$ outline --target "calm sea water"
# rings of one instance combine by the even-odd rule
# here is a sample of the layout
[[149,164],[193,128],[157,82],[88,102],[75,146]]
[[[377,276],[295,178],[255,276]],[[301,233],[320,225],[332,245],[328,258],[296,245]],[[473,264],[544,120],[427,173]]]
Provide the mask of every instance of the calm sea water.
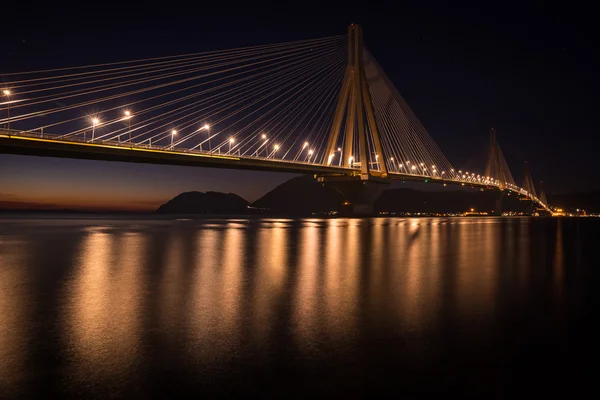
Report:
[[596,236],[600,221],[588,219],[469,218],[405,219],[205,219],[201,220],[53,219],[13,219],[0,218],[0,397],[150,398],[252,396],[305,397],[408,395],[455,393],[493,397],[585,391],[596,380],[598,332],[598,270],[600,263]]

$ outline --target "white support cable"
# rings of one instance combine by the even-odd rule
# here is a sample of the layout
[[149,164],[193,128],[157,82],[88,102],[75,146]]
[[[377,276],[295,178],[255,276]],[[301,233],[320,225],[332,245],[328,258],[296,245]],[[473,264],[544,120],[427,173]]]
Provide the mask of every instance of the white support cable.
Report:
[[[124,107],[131,107],[135,105],[143,102],[149,100],[157,99],[166,95],[175,93],[192,88],[204,86],[211,82],[203,82],[202,83],[194,85],[188,88],[176,90],[166,94],[162,94],[138,101],[128,103]],[[167,103],[161,103],[159,106],[189,99],[209,92],[214,89],[208,89],[203,91],[199,92],[171,101]],[[46,129],[49,127],[55,126],[63,123],[85,118],[87,118],[83,116],[72,118],[72,119],[53,124],[47,124],[43,127]],[[212,82],[220,81],[229,79],[233,76],[242,76],[247,77],[245,72],[240,72],[227,77],[219,78]],[[103,110],[102,112],[113,111],[113,110],[123,108],[123,106],[112,107],[112,108]],[[280,65],[285,61],[278,61],[280,62],[274,63],[274,65]],[[302,62],[303,57],[297,57],[299,62]],[[317,56],[310,58],[311,59],[318,57]],[[137,111],[136,114],[140,114]]]
[[[248,65],[240,66],[205,74],[198,76],[178,80],[174,82],[170,82],[128,92],[123,94],[106,97],[70,106],[64,107],[60,107],[50,110],[28,114],[15,118],[11,118],[11,122],[16,122],[20,120],[37,116],[41,113],[46,114],[53,112],[58,112],[102,102],[130,95],[137,94],[166,87],[172,85],[184,83],[201,78],[222,74],[235,70],[237,70],[251,66],[261,65],[269,62],[272,60],[265,60],[252,63]],[[4,120],[0,120],[0,124],[4,122]]]
[[[286,133],[282,141],[283,143],[287,143],[288,138],[293,136],[295,131],[308,115],[313,115],[312,110],[321,102],[314,100],[321,97],[319,97],[321,93],[325,93],[329,90],[331,86],[335,86],[337,81],[341,79],[345,70],[345,65],[341,61],[337,66],[337,70],[333,70],[325,77],[323,77],[320,87],[314,86],[314,93],[306,92],[302,108],[298,106],[295,111],[295,116],[286,119],[286,123],[280,130]],[[282,157],[284,159],[297,141],[299,137],[297,135],[296,138],[292,144],[286,147],[289,149],[287,150]],[[297,120],[296,125],[291,129],[287,128],[293,123],[296,118]],[[334,77],[337,75],[341,75],[336,78]]]
[[[319,127],[319,122],[322,116],[326,114],[328,110],[327,106],[330,104],[332,99],[338,95],[345,75],[343,74],[333,84],[326,95],[324,101],[318,101],[319,106],[315,113],[312,113],[307,125],[308,127],[318,114],[314,125]],[[306,148],[302,142],[300,147],[298,152],[293,161],[297,161],[302,157],[302,153],[310,151],[311,143],[311,135],[314,131],[314,127],[310,131],[307,137],[303,138],[297,136],[290,148],[291,149],[300,139],[304,139],[303,142],[308,143]],[[329,110],[330,112],[334,112],[334,110]]]
[[[303,96],[303,94],[298,95],[297,92],[295,98],[293,102],[288,104],[287,106],[279,111],[275,115],[271,117],[269,121],[271,121],[284,112],[292,106],[304,99],[306,92]],[[279,140],[280,133],[279,133],[274,136],[270,136],[272,141],[276,140]],[[306,90],[309,86],[305,85],[301,87],[302,91]],[[285,119],[289,120],[292,118],[287,114]],[[264,129],[265,125],[264,123],[261,129]],[[319,68],[318,70],[323,70],[323,68]],[[282,146],[284,144],[282,143],[278,145]],[[267,129],[271,130],[274,128],[269,128]],[[244,128],[247,128],[251,125],[249,125]]]
[[[273,75],[268,75],[269,71],[245,77],[236,81],[230,82],[229,83],[200,92],[201,94],[205,94],[212,91],[215,91],[223,87],[231,86],[242,81],[246,80],[262,75],[267,75],[267,78],[262,78],[256,81],[251,81],[250,83],[246,84],[241,87],[235,87],[231,89],[224,92],[219,92],[215,95],[204,99],[201,103],[206,102],[215,98],[215,97],[219,97],[229,93],[232,91],[236,91],[241,88],[254,85],[260,83],[264,80],[268,80],[272,83],[274,82],[278,82],[278,79],[273,79]],[[173,111],[183,110],[174,114],[175,115],[179,114],[185,111],[191,107],[195,107],[199,104],[194,102],[194,104],[178,108],[178,109],[167,112],[162,114],[161,119],[166,119],[168,115],[173,113]],[[309,62],[313,60],[309,58],[310,59],[304,59],[300,65],[301,66],[310,65]],[[294,70],[290,71],[286,70],[282,70],[278,74],[282,72],[291,75],[296,71]],[[193,115],[204,111],[207,109],[202,109],[198,111],[194,111]],[[273,70],[280,70],[285,67],[278,67]],[[195,97],[195,95],[185,96],[188,97]],[[140,112],[136,112],[136,116],[140,114]],[[160,107],[163,105],[160,105],[152,108]],[[215,105],[214,101],[211,106]],[[171,122],[178,122],[176,120]],[[174,102],[179,100],[175,100]]]
[[[21,95],[35,92],[53,90],[57,89],[56,84],[61,83],[77,81],[85,79],[85,81],[62,86],[66,87],[82,85],[109,80],[120,79],[132,76],[142,75],[192,66],[205,65],[216,67],[216,62],[220,62],[224,60],[231,60],[242,56],[246,57],[251,56],[271,57],[281,51],[281,49],[275,49],[278,51],[268,52],[257,50],[240,52],[236,54],[228,54],[218,58],[207,59],[203,58],[187,59],[183,61],[171,61],[166,65],[145,65],[141,67],[132,66],[132,67],[119,68],[111,72],[101,71],[91,76],[79,76],[71,78],[60,79],[56,79],[52,77],[46,78],[49,82],[36,83],[28,85],[16,86],[11,86],[12,89],[19,89],[27,87],[45,86],[52,85],[53,86],[27,91],[18,90]],[[311,43],[304,46],[299,46],[289,49],[293,51],[309,48],[310,50],[323,46],[332,45],[332,43],[323,42],[325,43]],[[121,71],[124,69],[134,69],[135,68],[134,72],[123,76],[123,72],[132,72],[130,71]],[[96,78],[100,78],[115,75],[114,77],[89,81],[89,77]]]
[[[271,104],[273,101],[277,100],[286,94],[297,88],[302,84],[306,82],[306,79],[282,93],[277,96],[271,100],[266,104],[253,111],[249,114],[242,118],[241,120],[243,120],[261,110],[267,105]],[[223,119],[229,118],[232,115],[229,115],[222,118]],[[268,110],[267,114],[270,112],[273,110]],[[260,117],[264,117],[266,114],[264,114]],[[247,105],[249,106],[243,108],[247,108],[251,105]]]
[[[220,64],[198,67],[194,69],[186,69],[186,70],[159,75],[154,75],[149,78],[142,78],[124,83],[116,83],[97,87],[92,91],[85,89],[76,90],[71,92],[64,93],[59,97],[50,95],[39,98],[28,99],[27,102],[17,104],[12,108],[24,107],[54,101],[63,100],[68,98],[79,97],[108,90],[129,86],[133,86],[154,81],[197,72],[206,71],[213,69],[243,63],[241,62],[259,60],[267,57],[264,55],[259,55],[240,60],[228,61]],[[312,47],[307,49],[303,49],[301,53],[296,50],[287,50],[273,54],[283,57],[282,54],[287,55],[294,52],[293,56],[299,56],[297,55],[314,52]],[[123,79],[129,77],[126,75],[110,79]],[[83,83],[87,85],[94,83],[94,81]],[[52,88],[54,90],[62,87]],[[159,72],[154,70],[152,73]],[[28,92],[22,93],[27,94]]]
[[[137,60],[115,62],[81,66],[76,66],[61,68],[32,71],[28,71],[12,73],[6,73],[0,74],[0,76],[13,76],[61,71],[90,68],[102,67],[114,65],[119,65],[144,62],[148,61],[163,60],[180,57],[181,58],[218,53],[225,53],[239,51],[244,51],[275,46],[281,46],[305,43],[310,43],[324,41],[345,39],[348,35],[337,35],[323,38],[296,41],[272,44],[236,48],[232,49],[218,50],[196,53],[181,55],[167,56]],[[33,79],[26,81],[9,81],[5,83],[11,85],[19,83],[45,79],[47,78],[41,78],[39,79]]]
[[[252,106],[258,102],[268,99],[272,93],[261,97],[245,107],[241,110],[236,110],[233,114],[229,114],[221,119],[214,122],[214,124],[218,124],[222,122],[233,115],[238,113],[243,110]],[[297,82],[299,78],[303,78],[305,76],[309,76],[314,74],[312,71],[300,77],[296,77],[293,81],[287,83],[282,86],[280,85],[279,89],[282,89],[288,86],[292,83]],[[233,129],[234,124],[230,124],[230,125],[224,128],[219,132],[218,132],[210,137],[212,138],[229,129]],[[266,116],[264,113],[261,117],[253,121],[250,125],[246,125],[240,132],[248,129],[252,124]],[[270,104],[275,100],[273,99],[266,104],[261,107],[261,109]],[[298,87],[300,85],[296,85],[286,92],[286,93],[293,89]],[[224,140],[219,146],[221,147],[227,143]],[[319,67],[315,65],[315,73]],[[240,123],[237,120],[236,123]],[[281,95],[277,97],[278,99]],[[272,110],[267,111],[271,112]]]
[[[449,168],[452,169],[451,165],[420,123],[410,108],[391,83],[385,74],[385,73],[379,66],[374,58],[369,53],[369,58],[378,74],[381,78],[388,86],[393,97],[403,111],[401,112],[406,115],[406,122],[413,126],[412,130],[418,135],[414,138],[421,143],[415,148],[425,150],[427,152],[421,154],[421,158],[426,159],[428,163],[431,163],[428,168],[432,170],[431,165],[436,165],[438,172],[440,167],[444,170]],[[429,158],[424,155],[427,154]]]
[[[337,70],[334,69],[326,76],[321,72],[321,82],[320,86],[315,85],[311,86],[315,93],[308,91],[304,92],[301,98],[297,96],[298,100],[302,99],[302,102],[289,114],[285,114],[285,124],[278,130],[281,132],[283,131],[287,133],[282,141],[284,142],[293,132],[293,128],[290,132],[287,128],[295,119],[304,113],[306,116],[306,108],[311,102],[313,108],[318,102],[314,100],[318,94],[327,88],[326,84],[328,83],[331,85]],[[343,64],[339,61],[336,67],[343,68]],[[271,131],[275,129],[275,127],[269,128]],[[290,103],[288,107],[293,106]],[[280,137],[278,133],[276,137]]]

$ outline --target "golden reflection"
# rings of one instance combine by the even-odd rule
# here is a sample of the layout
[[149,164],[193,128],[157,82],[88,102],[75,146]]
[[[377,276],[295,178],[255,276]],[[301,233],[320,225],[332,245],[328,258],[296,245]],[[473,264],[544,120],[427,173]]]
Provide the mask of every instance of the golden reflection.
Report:
[[406,272],[404,277],[405,287],[405,293],[402,297],[400,309],[402,310],[403,325],[411,330],[415,330],[423,326],[425,310],[425,305],[422,300],[422,294],[425,289],[422,279],[424,271],[426,267],[423,263],[424,252],[426,254],[426,243],[424,243],[424,238],[426,226],[413,220],[408,227],[409,235],[405,237],[407,241],[406,246]]
[[373,300],[379,300],[380,306],[384,306],[383,302],[385,301],[383,294],[386,284],[384,281],[384,269],[390,267],[383,260],[383,254],[385,246],[383,239],[383,224],[384,220],[380,218],[373,219],[367,220],[364,228],[370,233],[370,241],[368,244],[368,257],[366,264],[371,266],[369,271],[370,279],[370,285],[369,290],[373,295]]
[[[87,380],[100,374],[104,379],[121,378],[134,372],[140,353],[141,319],[144,314],[141,309],[145,300],[143,285],[144,278],[141,256],[144,252],[141,235],[133,232],[117,237],[115,233],[91,232],[84,241],[81,263],[75,269],[77,275],[68,287],[67,306],[67,340],[72,353],[74,375],[81,380]],[[120,247],[123,251],[114,251]]]
[[458,234],[460,238],[458,251],[457,282],[456,291],[459,311],[465,318],[482,317],[489,313],[493,308],[493,303],[495,299],[495,289],[496,281],[495,276],[499,267],[499,233],[500,224],[495,220],[486,223],[460,224]]
[[322,249],[322,244],[319,237],[320,231],[327,228],[313,224],[305,224],[301,230],[299,237],[298,248],[297,281],[293,295],[293,303],[292,310],[293,314],[292,323],[294,327],[294,333],[298,342],[305,346],[310,346],[318,337],[319,333],[319,321],[323,318],[321,306],[322,292],[320,282],[321,270],[320,261]]
[[190,335],[193,341],[195,355],[200,359],[209,359],[213,362],[220,358],[228,355],[237,345],[241,339],[239,326],[242,321],[241,306],[244,302],[242,293],[244,256],[246,235],[245,224],[229,222],[216,229],[212,229],[199,231],[197,260],[194,266],[194,277],[191,289],[191,305],[188,322]]
[[[168,237],[164,239],[163,248],[166,255],[160,264],[162,267],[160,279],[158,283],[157,296],[160,299],[158,303],[159,310],[158,311],[159,323],[163,332],[170,332],[177,331],[182,322],[181,311],[184,307],[186,298],[185,295],[189,292],[188,285],[184,268],[183,245],[183,237],[175,232],[170,231]],[[178,343],[172,335],[164,335],[170,346],[174,346]]]
[[[355,233],[357,224],[363,229],[369,229],[370,220],[361,219],[338,219],[340,220],[329,220],[326,228],[324,245],[325,261],[322,266],[324,277],[324,286],[323,301],[325,308],[327,326],[326,331],[331,341],[348,334],[355,324],[357,303],[356,299],[358,282],[357,272],[361,265],[359,244],[355,241],[355,237],[351,237],[349,233]],[[352,252],[345,251],[351,247],[355,247]]]
[[[341,285],[342,271],[341,264],[346,260],[341,251],[342,230],[344,230],[343,224],[347,224],[348,220],[333,219],[328,221],[328,225],[325,234],[325,241],[324,245],[325,259],[323,271],[324,275],[324,297],[323,299],[327,316],[335,316],[338,318],[342,317],[338,311],[340,309],[341,295]],[[331,323],[327,330],[329,334],[334,334],[336,318],[327,318],[326,320]]]
[[257,233],[257,256],[254,273],[251,302],[253,307],[251,321],[253,327],[252,334],[257,345],[266,347],[269,343],[268,338],[273,328],[278,304],[285,292],[285,282],[287,270],[286,258],[290,250],[288,242],[289,227],[285,220],[275,220],[269,225],[261,225]]
[[27,266],[26,257],[28,250],[26,243],[10,238],[0,240],[0,393],[15,388],[24,374],[25,360],[27,356],[27,311],[30,307],[30,294],[27,290]]
[[243,268],[245,257],[244,253],[246,234],[245,228],[233,228],[227,230],[225,234],[225,255],[223,260],[221,286],[223,302],[222,312],[223,316],[222,326],[224,330],[231,334],[239,323],[241,316],[241,303],[243,276]]
[[202,354],[216,345],[214,341],[218,339],[221,328],[222,316],[220,308],[222,284],[221,266],[219,260],[225,252],[224,243],[224,236],[225,232],[221,224],[219,229],[209,228],[198,230],[195,262],[192,266],[193,270],[189,291],[190,295],[187,321],[189,333],[192,339],[197,354]]

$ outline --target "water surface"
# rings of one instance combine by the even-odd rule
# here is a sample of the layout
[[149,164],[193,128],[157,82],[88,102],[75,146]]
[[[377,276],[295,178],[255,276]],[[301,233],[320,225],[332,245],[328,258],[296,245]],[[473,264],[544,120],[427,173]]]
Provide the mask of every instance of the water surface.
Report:
[[79,218],[0,219],[0,398],[68,396],[103,398],[268,395],[291,397],[361,396],[446,393],[450,392],[496,397],[584,390],[595,378],[598,314],[592,304],[598,301],[597,271],[600,264],[595,237],[600,221],[585,219],[471,218],[393,219],[224,219],[176,220]]

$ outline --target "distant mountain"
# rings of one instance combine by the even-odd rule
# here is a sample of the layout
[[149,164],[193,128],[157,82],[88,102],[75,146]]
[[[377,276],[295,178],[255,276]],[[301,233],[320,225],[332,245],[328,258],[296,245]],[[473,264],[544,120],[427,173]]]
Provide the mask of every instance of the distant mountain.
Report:
[[[159,207],[157,213],[180,214],[247,214],[252,213],[303,216],[331,211],[339,211],[344,199],[340,193],[319,183],[311,176],[299,176],[285,182],[269,192],[249,206],[249,202],[234,194],[227,194],[216,192],[185,192]],[[374,204],[374,211],[379,212],[415,212],[432,213],[463,212],[472,209],[490,212],[495,211],[495,203],[499,196],[498,192],[463,190],[421,191],[413,189],[387,189]],[[549,196],[550,205],[566,208],[583,208],[590,212],[600,212],[600,192]],[[531,212],[531,202],[518,200],[517,196],[505,194],[502,203],[503,211]]]
[[343,200],[341,194],[330,188],[325,187],[311,176],[299,176],[283,183],[253,203],[252,207],[260,209],[267,213],[283,214],[288,215],[309,215],[313,213],[332,211],[338,210],[340,204]]
[[233,214],[248,213],[248,208],[249,202],[237,195],[231,193],[227,194],[218,192],[199,192],[193,191],[181,193],[158,208],[157,213],[176,214]]

